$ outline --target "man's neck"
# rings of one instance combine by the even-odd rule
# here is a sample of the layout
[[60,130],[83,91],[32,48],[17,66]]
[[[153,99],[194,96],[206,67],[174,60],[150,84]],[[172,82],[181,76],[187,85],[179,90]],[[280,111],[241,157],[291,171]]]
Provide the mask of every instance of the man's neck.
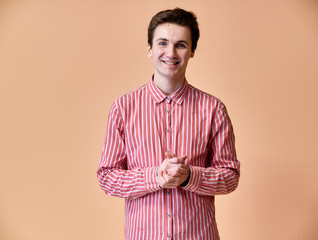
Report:
[[155,74],[153,79],[155,84],[162,92],[168,96],[178,89],[184,82],[185,81],[185,77],[173,79],[163,78],[157,77]]

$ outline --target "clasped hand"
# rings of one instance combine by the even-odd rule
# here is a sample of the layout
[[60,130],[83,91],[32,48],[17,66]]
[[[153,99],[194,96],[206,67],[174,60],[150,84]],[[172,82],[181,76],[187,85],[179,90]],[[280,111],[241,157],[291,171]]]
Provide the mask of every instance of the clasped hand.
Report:
[[186,155],[179,157],[178,157],[174,154],[169,152],[165,152],[167,157],[160,165],[157,170],[157,181],[160,187],[163,188],[175,188],[179,186],[181,184],[188,178],[190,169],[189,169],[188,165],[185,164],[185,160],[187,157]]

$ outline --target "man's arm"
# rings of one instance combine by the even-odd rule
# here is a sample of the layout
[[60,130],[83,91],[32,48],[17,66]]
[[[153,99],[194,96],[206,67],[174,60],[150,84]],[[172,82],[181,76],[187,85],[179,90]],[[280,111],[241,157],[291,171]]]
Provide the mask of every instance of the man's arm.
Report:
[[208,156],[211,162],[209,167],[207,168],[189,165],[190,169],[190,176],[188,184],[183,189],[202,195],[217,195],[230,193],[236,189],[238,185],[240,173],[240,164],[236,157],[235,144],[233,129],[229,118],[226,109],[222,103],[220,106],[212,124],[212,135],[209,145],[209,152]]
[[110,111],[107,127],[103,152],[97,171],[97,175],[101,188],[109,195],[126,198],[137,198],[160,189],[156,179],[156,171],[157,167],[139,168],[131,170],[127,170],[127,158],[125,145],[124,124],[119,111],[115,103],[114,103]]

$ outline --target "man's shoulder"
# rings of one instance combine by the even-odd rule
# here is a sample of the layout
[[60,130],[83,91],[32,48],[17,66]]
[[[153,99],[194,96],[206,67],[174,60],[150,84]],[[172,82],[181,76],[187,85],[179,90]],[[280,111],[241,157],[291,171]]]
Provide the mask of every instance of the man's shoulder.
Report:
[[150,83],[148,83],[146,84],[145,84],[132,91],[129,92],[117,98],[114,102],[117,105],[122,105],[126,103],[127,103],[128,99],[130,101],[134,101],[134,99],[136,99],[144,94],[147,90],[148,85]]
[[220,105],[218,104],[224,105],[220,99],[214,95],[213,95],[202,90],[197,88],[190,84],[189,85],[189,91],[193,92],[192,93],[192,94],[200,96],[202,98],[204,98],[208,100],[209,101],[213,102],[218,105]]

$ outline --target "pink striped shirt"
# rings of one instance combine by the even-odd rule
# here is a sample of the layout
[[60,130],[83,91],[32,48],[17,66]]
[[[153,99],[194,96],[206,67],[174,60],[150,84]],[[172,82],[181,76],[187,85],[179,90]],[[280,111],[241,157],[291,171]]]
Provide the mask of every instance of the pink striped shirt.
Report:
[[[185,81],[183,85],[168,97],[159,90],[151,80],[150,83],[116,100],[111,108],[107,127],[104,147],[97,173],[100,186],[108,195],[126,198],[125,203],[125,239],[134,240],[182,239],[187,240],[195,239],[219,239],[215,217],[214,196],[220,194],[226,194],[235,190],[238,184],[240,164],[236,157],[233,129],[225,107],[220,100],[191,86]],[[165,158],[165,151],[171,151],[178,156],[187,155],[186,163],[190,168],[190,180],[186,186],[172,189],[161,189],[156,180],[156,169]]]

